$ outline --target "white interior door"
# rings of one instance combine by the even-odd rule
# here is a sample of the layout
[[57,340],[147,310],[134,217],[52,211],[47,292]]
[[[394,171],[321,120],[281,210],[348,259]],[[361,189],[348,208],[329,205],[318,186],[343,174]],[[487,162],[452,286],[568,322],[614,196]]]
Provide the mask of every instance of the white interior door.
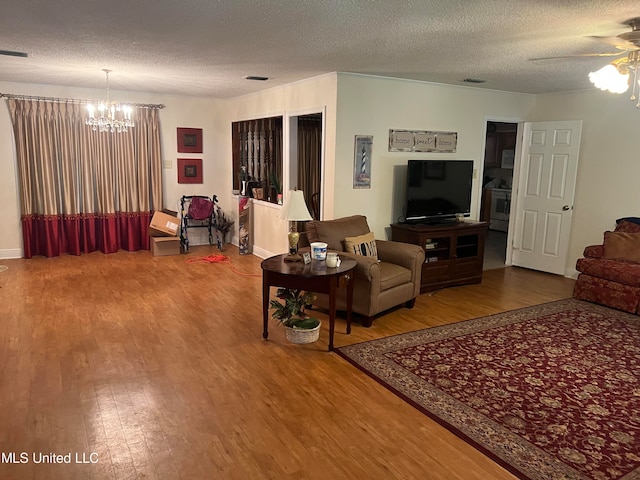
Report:
[[559,122],[540,122],[524,124],[522,149],[515,215],[514,246],[512,260],[513,265],[529,268],[556,274],[565,274],[568,246],[570,234],[582,121],[563,121]]

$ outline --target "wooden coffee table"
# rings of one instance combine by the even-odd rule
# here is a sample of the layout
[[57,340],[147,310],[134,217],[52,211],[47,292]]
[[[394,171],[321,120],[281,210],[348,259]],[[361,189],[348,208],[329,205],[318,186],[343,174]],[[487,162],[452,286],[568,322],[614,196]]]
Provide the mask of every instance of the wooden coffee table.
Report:
[[353,295],[353,271],[356,265],[354,260],[342,257],[340,266],[333,268],[327,267],[325,262],[313,260],[308,265],[301,262],[284,262],[284,257],[288,254],[281,254],[262,261],[261,266],[263,273],[263,338],[268,339],[268,326],[270,291],[271,286],[308,291],[316,293],[329,294],[329,351],[333,351],[333,344],[335,324],[336,302],[336,294],[341,278],[346,279],[347,293],[347,335],[351,330],[351,319]]

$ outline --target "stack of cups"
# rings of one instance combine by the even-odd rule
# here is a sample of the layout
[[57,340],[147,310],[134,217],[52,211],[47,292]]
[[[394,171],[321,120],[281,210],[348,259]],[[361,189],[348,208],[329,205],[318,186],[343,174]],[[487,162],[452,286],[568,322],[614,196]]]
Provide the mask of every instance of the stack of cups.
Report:
[[333,252],[328,252],[326,258],[326,266],[332,268],[339,266],[340,260],[337,253]]

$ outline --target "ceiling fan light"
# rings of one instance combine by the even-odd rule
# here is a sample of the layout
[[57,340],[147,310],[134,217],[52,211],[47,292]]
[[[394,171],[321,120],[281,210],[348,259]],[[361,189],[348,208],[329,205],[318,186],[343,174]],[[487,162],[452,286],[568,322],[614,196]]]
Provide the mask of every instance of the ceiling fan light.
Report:
[[597,71],[589,73],[589,79],[597,88],[611,92],[620,94],[626,92],[629,87],[629,74],[621,74],[615,66],[611,64],[609,64]]

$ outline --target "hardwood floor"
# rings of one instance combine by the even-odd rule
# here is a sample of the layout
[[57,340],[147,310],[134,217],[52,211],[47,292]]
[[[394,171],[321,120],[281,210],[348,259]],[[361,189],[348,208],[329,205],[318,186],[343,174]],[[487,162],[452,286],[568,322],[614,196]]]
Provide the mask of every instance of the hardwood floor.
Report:
[[[0,260],[8,269],[0,273],[0,453],[0,478],[7,479],[429,479],[513,479],[507,471],[328,350],[328,320],[322,312],[323,328],[318,343],[301,346],[286,343],[283,329],[271,323],[269,341],[262,340],[260,258],[240,255],[231,244],[224,251],[233,265],[189,262],[218,251],[212,247],[194,247],[189,255],[154,257],[148,252],[68,256],[51,259]],[[482,285],[457,287],[419,296],[414,310],[399,308],[377,319],[368,330],[356,323],[347,337],[343,319],[337,321],[335,344],[340,346],[432,326],[440,325],[572,296],[573,280],[516,268],[486,271]],[[42,458],[70,454],[71,463],[34,463]]]

